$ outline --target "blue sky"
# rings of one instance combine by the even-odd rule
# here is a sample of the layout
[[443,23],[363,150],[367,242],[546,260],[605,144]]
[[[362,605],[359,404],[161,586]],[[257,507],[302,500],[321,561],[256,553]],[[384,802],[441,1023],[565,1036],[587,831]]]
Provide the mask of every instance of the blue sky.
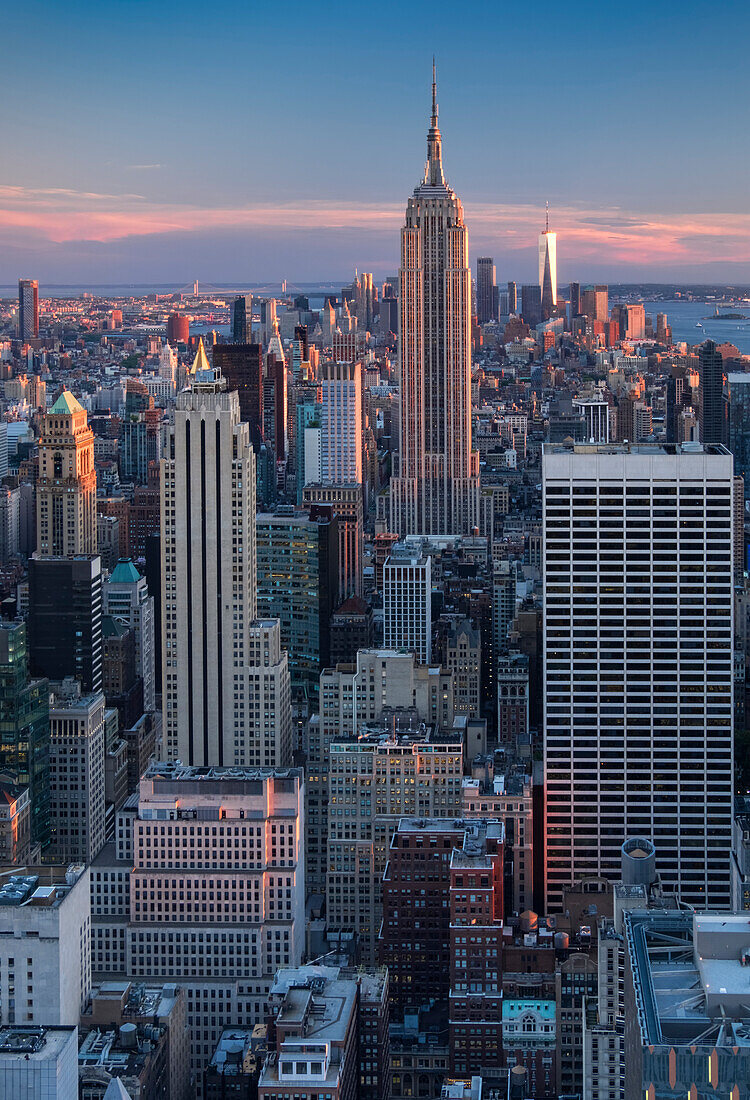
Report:
[[5,5],[3,19],[5,104],[0,163],[0,283],[26,273],[54,282],[210,281],[339,278],[355,266],[382,275],[396,268],[402,208],[423,167],[432,52],[436,56],[446,172],[464,203],[473,254],[494,254],[500,278],[531,279],[535,265],[534,240],[548,198],[559,239],[559,278],[750,279],[750,149],[747,138],[750,88],[746,51],[750,14],[745,4],[668,3],[495,5],[487,3],[271,4],[58,0]]

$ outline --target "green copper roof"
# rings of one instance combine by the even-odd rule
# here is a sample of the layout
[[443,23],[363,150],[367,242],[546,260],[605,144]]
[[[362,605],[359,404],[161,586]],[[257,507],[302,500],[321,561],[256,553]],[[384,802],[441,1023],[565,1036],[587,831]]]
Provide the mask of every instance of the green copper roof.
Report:
[[141,576],[138,570],[135,566],[130,558],[120,558],[110,577],[110,582],[119,583],[132,583],[140,580]]
[[50,413],[67,414],[84,411],[81,405],[69,390],[63,390],[53,405],[49,410]]

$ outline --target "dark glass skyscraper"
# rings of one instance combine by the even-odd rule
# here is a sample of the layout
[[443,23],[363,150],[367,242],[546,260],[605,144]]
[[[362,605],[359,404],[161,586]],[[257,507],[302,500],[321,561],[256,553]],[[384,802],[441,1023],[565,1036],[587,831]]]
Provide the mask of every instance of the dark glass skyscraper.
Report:
[[79,681],[84,694],[102,689],[102,624],[101,559],[97,556],[79,556],[66,558],[32,558],[29,562],[29,650],[32,674],[56,680],[72,677]]
[[22,341],[38,337],[39,331],[38,284],[37,280],[25,279],[20,279],[18,297],[19,301],[18,320],[18,334]]
[[478,257],[477,262],[476,296],[477,310],[477,317],[480,324],[493,320],[497,320],[496,285],[496,279],[495,266],[492,257]]
[[241,419],[249,425],[251,441],[256,452],[263,436],[263,353],[261,344],[239,342],[232,344],[216,344],[213,349],[213,362],[226,381],[228,391],[236,390],[239,397]]
[[232,339],[234,344],[250,344],[252,340],[252,295],[237,296],[234,301],[232,315]]
[[534,327],[540,323],[542,319],[542,296],[540,287],[536,285],[524,285],[521,289],[521,312],[523,319],[529,326]]
[[19,785],[28,786],[31,806],[31,833],[33,841],[45,847],[49,841],[50,831],[49,808],[49,684],[47,679],[30,679],[26,637],[26,625],[22,622],[4,622],[0,626],[0,769],[11,773]]
[[708,339],[700,346],[699,355],[700,401],[700,441],[705,444],[723,444],[726,439],[726,404],[723,391],[724,371],[723,359],[714,342]]

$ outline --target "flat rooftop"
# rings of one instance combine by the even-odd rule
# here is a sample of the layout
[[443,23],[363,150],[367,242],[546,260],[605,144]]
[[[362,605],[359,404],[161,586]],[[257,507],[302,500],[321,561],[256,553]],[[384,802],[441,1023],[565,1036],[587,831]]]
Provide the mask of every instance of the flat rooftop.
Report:
[[544,455],[566,454],[589,455],[621,455],[634,454],[647,456],[706,455],[718,455],[727,456],[730,452],[721,444],[704,444],[697,442],[690,442],[679,444],[638,443],[616,442],[599,444],[578,442],[563,443],[552,443],[544,442],[543,447]]
[[0,1028],[0,1065],[6,1069],[14,1062],[45,1061],[57,1058],[76,1031],[76,1027],[41,1027],[8,1025]]
[[634,983],[642,1044],[646,1046],[686,1046],[699,1045],[750,1048],[750,915],[677,911],[633,910],[626,914],[626,937]]

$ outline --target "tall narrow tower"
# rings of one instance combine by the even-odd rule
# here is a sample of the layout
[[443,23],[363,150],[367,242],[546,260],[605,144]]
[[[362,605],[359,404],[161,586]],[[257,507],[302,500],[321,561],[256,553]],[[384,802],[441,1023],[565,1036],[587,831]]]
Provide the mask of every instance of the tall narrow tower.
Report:
[[256,611],[255,542],[255,463],[247,424],[241,422],[238,394],[228,391],[219,371],[210,367],[201,341],[191,372],[190,387],[179,394],[161,479],[162,583],[162,632],[164,751],[166,758],[193,765],[229,765],[245,762],[251,705],[243,683],[249,660],[249,630]]
[[39,447],[39,459],[37,489],[37,557],[93,555],[97,554],[96,519],[96,477],[94,461],[94,434],[88,425],[86,412],[70,391],[64,390],[45,416]]
[[549,230],[549,206],[547,202],[546,213],[545,229],[539,236],[539,283],[541,294],[542,314],[544,321],[551,317],[557,302],[556,233]]
[[401,233],[399,360],[400,364],[400,450],[398,475],[391,480],[391,529],[401,534],[466,534],[477,524],[479,507],[479,457],[471,448],[471,295],[467,229],[465,225],[462,204],[444,178],[433,61],[432,112],[427,141],[427,162],[424,176],[407,203],[405,225]]

